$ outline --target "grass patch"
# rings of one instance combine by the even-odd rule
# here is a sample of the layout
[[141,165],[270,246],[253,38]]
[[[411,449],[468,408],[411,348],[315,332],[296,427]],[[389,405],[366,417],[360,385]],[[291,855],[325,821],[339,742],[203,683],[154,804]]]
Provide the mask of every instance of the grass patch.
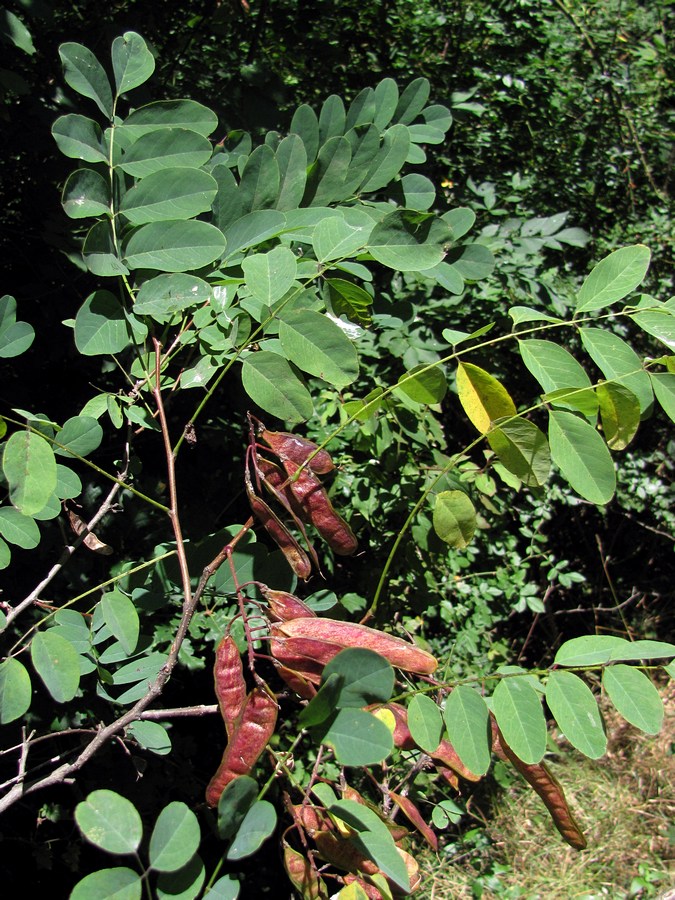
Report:
[[424,878],[419,896],[433,900],[462,900],[470,898],[509,900],[582,900],[675,897],[675,834],[675,690],[672,686],[664,698],[666,717],[660,735],[648,737],[625,723],[611,708],[603,711],[610,744],[607,755],[599,761],[589,760],[559,741],[560,753],[546,760],[566,792],[567,798],[588,840],[588,849],[577,853],[561,840],[540,800],[511,769],[496,769],[501,786],[494,782],[491,795],[468,805],[475,821],[445,841],[437,857],[428,854],[420,860]]

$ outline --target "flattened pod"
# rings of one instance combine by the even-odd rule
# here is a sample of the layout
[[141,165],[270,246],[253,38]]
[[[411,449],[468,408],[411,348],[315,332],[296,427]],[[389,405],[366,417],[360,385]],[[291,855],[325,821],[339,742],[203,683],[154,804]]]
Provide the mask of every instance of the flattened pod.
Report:
[[358,624],[317,617],[315,618],[298,618],[272,626],[276,637],[285,636],[289,638],[302,638],[336,644],[343,648],[352,647],[366,648],[378,653],[389,661],[391,665],[414,674],[431,675],[437,668],[438,662],[432,655],[413,644],[395,636]]
[[[300,465],[305,464],[307,460],[318,448],[317,444],[306,439],[290,433],[282,432],[276,432],[263,429],[261,433],[262,440],[266,443],[282,461],[289,460]],[[317,452],[308,463],[308,467],[317,474],[326,474],[335,468],[332,458],[326,450],[322,449]]]
[[527,764],[518,758],[506,743],[496,723],[493,718],[493,749],[498,756],[511,762],[540,797],[546,806],[557,829],[566,842],[575,849],[582,850],[586,848],[587,842],[569,807],[562,787],[545,764]]
[[[307,519],[336,554],[345,556],[353,554],[358,549],[358,543],[349,525],[335,510],[321,482],[306,470],[302,470],[295,481],[290,482],[290,488],[303,510]],[[295,475],[300,467],[293,462],[285,461],[284,465],[290,476]]]
[[280,621],[286,621],[294,618],[307,617],[316,617],[316,613],[311,610],[311,608],[293,594],[283,591],[273,590],[262,584],[260,587],[261,592],[268,603],[273,616]]
[[221,714],[224,721],[227,735],[229,740],[245,706],[247,695],[247,689],[243,674],[242,660],[236,643],[230,635],[226,635],[217,647],[214,668],[214,684]]
[[207,787],[206,794],[206,803],[213,807],[217,806],[222,792],[227,785],[238,777],[249,774],[275,731],[278,709],[276,701],[265,689],[256,686],[248,696],[241,717],[237,723],[223,755],[219,768]]
[[259,497],[254,493],[247,474],[246,483],[247,493],[250,507],[255,516],[268,532],[284,555],[297,577],[305,580],[309,578],[312,571],[311,562],[297,541],[272,509]]

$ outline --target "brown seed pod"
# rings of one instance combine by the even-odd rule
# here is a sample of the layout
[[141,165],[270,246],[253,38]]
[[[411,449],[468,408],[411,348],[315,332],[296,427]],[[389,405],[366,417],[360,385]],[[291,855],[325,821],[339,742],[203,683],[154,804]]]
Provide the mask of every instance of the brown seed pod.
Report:
[[284,463],[288,460],[299,465],[307,464],[310,469],[317,474],[326,474],[335,468],[333,461],[329,453],[324,449],[318,451],[318,445],[311,441],[293,434],[284,432],[275,432],[263,428],[260,433],[262,439]]
[[305,580],[311,576],[312,568],[310,560],[296,539],[272,509],[259,497],[255,493],[247,469],[245,478],[246,490],[249,504],[254,515],[270,535],[284,555],[287,561],[298,578]]
[[318,874],[316,867],[312,865],[308,859],[284,841],[283,846],[283,852],[284,866],[291,882],[303,900],[327,900],[328,894],[325,884]]
[[240,718],[237,723],[225,750],[219,767],[206,789],[206,803],[213,807],[217,806],[224,788],[237,777],[249,774],[275,731],[278,709],[276,701],[263,687],[256,687],[249,693]]
[[337,645],[342,649],[350,647],[366,648],[378,653],[389,661],[391,665],[414,674],[431,675],[437,668],[437,660],[430,654],[413,644],[402,639],[363,625],[324,618],[299,618],[272,625],[270,631],[275,638],[296,638]]
[[305,469],[299,472],[300,466],[290,461],[285,461],[284,466],[291,477],[297,475],[296,479],[290,482],[290,488],[300,505],[307,519],[336,554],[345,556],[353,554],[358,549],[358,543],[349,525],[335,510],[321,482],[310,472]]
[[519,759],[506,743],[495,721],[492,717],[493,750],[503,760],[507,760],[512,763],[543,801],[549,812],[557,829],[566,842],[575,849],[582,850],[586,848],[587,842],[567,803],[563,789],[545,764],[528,764]]
[[389,791],[388,795],[393,801],[402,811],[408,819],[420,833],[435,852],[438,850],[438,840],[436,835],[432,828],[426,823],[421,814],[415,805],[408,797]]
[[261,585],[260,590],[268,604],[271,612],[274,618],[280,621],[286,621],[294,618],[307,617],[316,617],[316,614],[301,600],[288,592],[272,590],[265,585]]
[[243,674],[242,660],[236,643],[230,635],[226,635],[219,644],[216,653],[214,668],[214,679],[215,691],[229,740],[245,706],[247,695],[247,689]]

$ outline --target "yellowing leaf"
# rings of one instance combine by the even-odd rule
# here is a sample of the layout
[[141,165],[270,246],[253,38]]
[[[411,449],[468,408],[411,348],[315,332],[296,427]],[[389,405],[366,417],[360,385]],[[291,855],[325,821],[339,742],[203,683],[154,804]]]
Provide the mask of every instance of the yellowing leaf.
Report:
[[515,404],[506,390],[494,377],[480,367],[466,363],[460,363],[457,372],[457,384],[459,399],[469,419],[479,432],[485,434],[489,429],[492,422],[499,418],[512,416],[516,414]]

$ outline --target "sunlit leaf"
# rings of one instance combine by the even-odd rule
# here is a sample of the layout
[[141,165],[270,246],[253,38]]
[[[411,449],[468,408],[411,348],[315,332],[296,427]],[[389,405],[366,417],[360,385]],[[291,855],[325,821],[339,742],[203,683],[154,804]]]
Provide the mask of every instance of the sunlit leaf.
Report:
[[563,670],[555,670],[549,676],[546,688],[546,703],[568,741],[588,757],[596,759],[604,755],[607,745],[607,741],[596,699],[588,686],[576,675]]
[[166,806],[160,813],[150,838],[149,849],[150,864],[154,870],[165,872],[172,872],[186,865],[198,848],[200,841],[200,828],[197,818],[187,805],[179,801],[174,801]]
[[82,834],[92,843],[101,849],[114,854],[126,854],[133,853],[138,849],[143,833],[143,827],[141,817],[132,802],[114,791],[104,789],[94,791],[87,796],[86,800],[78,803],[75,809],[75,819]]
[[24,665],[17,658],[10,657],[0,664],[0,724],[6,724],[23,716],[31,706],[32,688],[29,674]]
[[547,735],[546,722],[539,694],[523,677],[503,677],[497,686],[492,698],[492,711],[506,742],[516,755],[527,764],[539,763],[545,754]]
[[639,399],[641,412],[645,411],[652,402],[652,391],[649,377],[643,369],[641,360],[632,348],[623,339],[608,331],[596,328],[580,328],[579,333],[584,347],[608,381],[615,381],[633,392]]
[[640,421],[640,405],[639,400],[633,392],[623,385],[615,382],[606,382],[598,385],[596,391],[600,406],[601,421],[607,444],[613,450],[622,450],[631,442],[638,429]]
[[664,717],[664,705],[658,690],[645,673],[633,666],[620,664],[607,667],[603,672],[603,686],[616,709],[626,720],[636,727],[649,734],[658,734],[662,728]]
[[443,718],[437,704],[428,696],[424,694],[415,694],[408,705],[408,725],[412,738],[421,749],[427,752],[431,752],[437,748],[440,743],[443,726]]
[[266,800],[259,800],[254,803],[247,812],[242,821],[232,842],[225,855],[227,860],[234,861],[253,855],[272,834],[276,826],[277,818],[275,807]]
[[80,94],[93,100],[106,117],[112,118],[112,91],[105,71],[92,52],[87,48],[80,44],[72,42],[66,42],[59,47],[59,53],[63,66],[64,78],[68,85]]
[[457,388],[460,401],[469,419],[479,432],[485,434],[490,428],[493,421],[500,418],[514,416],[516,412],[516,407],[511,397],[501,383],[482,368],[468,363],[459,363],[457,371]]
[[352,383],[357,377],[359,369],[358,356],[354,345],[339,326],[324,315],[310,310],[301,309],[284,311],[280,314],[279,335],[282,347],[288,359],[303,371],[320,378],[341,389]]
[[540,487],[546,483],[550,475],[551,459],[548,443],[544,434],[529,420],[522,418],[517,418],[504,421],[497,420],[487,435],[489,445],[498,456],[503,465],[525,485],[531,487]]
[[[3,473],[8,485],[10,499],[19,512],[27,516],[37,513],[43,508],[56,488],[57,475],[55,455],[49,443],[41,435],[27,431],[18,431],[11,435],[5,445],[2,460]],[[13,540],[6,532],[2,531],[7,540]]]
[[581,496],[590,502],[602,505],[608,503],[613,497],[616,485],[616,478],[614,464],[606,444],[597,431],[585,420],[569,412],[561,410],[549,410],[549,442],[552,459],[572,488]]
[[138,873],[126,867],[114,867],[96,871],[86,876],[77,883],[70,895],[70,900],[90,900],[94,897],[98,900],[140,900],[143,888],[143,881]]
[[642,282],[650,265],[650,249],[642,244],[618,249],[599,262],[587,277],[577,295],[577,312],[597,310],[621,300]]
[[433,524],[436,534],[445,542],[456,549],[463,549],[471,542],[476,528],[476,514],[473,504],[467,494],[462,491],[456,490],[442,492],[437,496],[433,514]]
[[117,93],[121,94],[139,86],[148,80],[154,71],[155,65],[154,58],[148,49],[144,39],[138,34],[132,31],[126,31],[123,36],[115,38],[112,44],[112,63]]

